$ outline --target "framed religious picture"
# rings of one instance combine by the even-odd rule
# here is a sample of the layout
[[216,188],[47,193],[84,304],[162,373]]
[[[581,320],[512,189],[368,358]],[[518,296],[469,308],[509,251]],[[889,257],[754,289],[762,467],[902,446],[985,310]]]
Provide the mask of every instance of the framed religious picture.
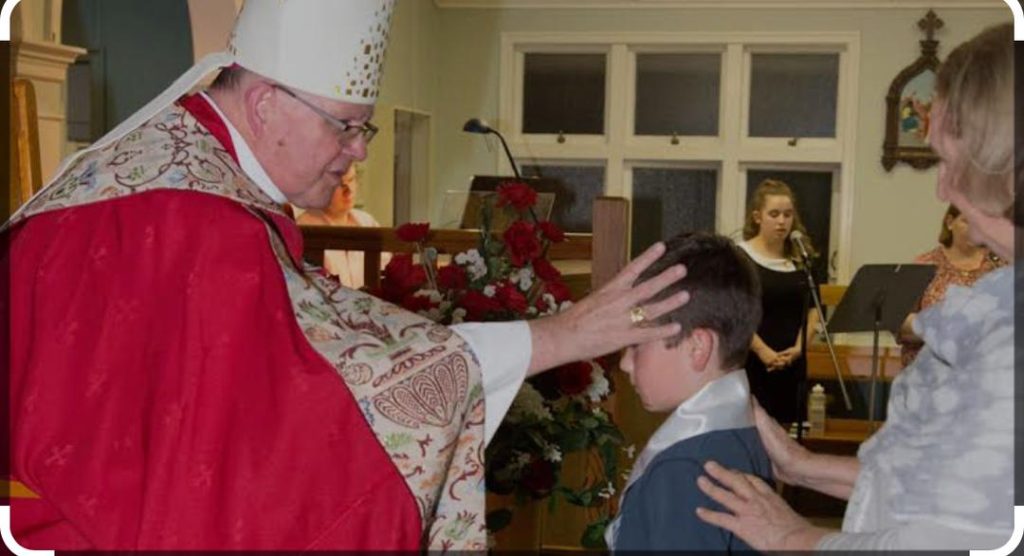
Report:
[[930,112],[933,100],[936,72],[940,62],[936,55],[938,44],[933,34],[945,24],[934,12],[930,10],[918,23],[918,27],[926,34],[926,38],[920,41],[921,54],[913,63],[902,70],[891,83],[886,99],[887,108],[882,163],[886,171],[890,171],[897,163],[902,162],[918,169],[927,169],[937,162],[938,158],[926,142],[930,121]]

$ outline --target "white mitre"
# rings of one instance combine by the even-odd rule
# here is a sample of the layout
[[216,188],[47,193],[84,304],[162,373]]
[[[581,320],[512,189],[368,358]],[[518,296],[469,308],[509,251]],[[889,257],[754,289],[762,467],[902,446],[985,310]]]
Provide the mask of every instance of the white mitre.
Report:
[[377,99],[384,57],[395,0],[247,0],[236,20],[228,50],[208,55],[180,77],[166,90],[130,117],[87,148],[66,159],[54,175],[59,176],[82,155],[109,145],[144,123],[191,90],[213,71],[236,64],[295,89],[334,100],[360,104],[373,104]]
[[394,0],[247,0],[236,21],[228,49],[239,65],[274,80],[306,92],[336,100],[360,104],[373,104],[378,96],[381,72]]

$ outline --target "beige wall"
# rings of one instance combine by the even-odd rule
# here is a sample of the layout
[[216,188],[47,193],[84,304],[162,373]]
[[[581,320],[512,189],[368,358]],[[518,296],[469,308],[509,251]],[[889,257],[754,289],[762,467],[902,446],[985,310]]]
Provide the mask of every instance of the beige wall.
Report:
[[[437,95],[448,92],[440,84],[440,79],[437,73],[441,16],[443,12],[428,0],[398,0],[393,17],[386,63],[382,78],[381,95],[377,104],[374,121],[381,129],[369,150],[369,155],[365,165],[359,202],[385,226],[393,225],[394,137],[394,110],[398,108],[429,114],[436,120],[434,112]],[[414,192],[414,200],[422,199],[413,205],[413,220],[429,219],[426,200],[433,197],[432,191]],[[437,124],[435,120],[432,124],[431,152],[436,152],[441,148],[436,136]],[[432,184],[434,174],[431,169],[425,169],[430,175]]]
[[[919,171],[901,165],[888,174],[879,164],[884,133],[885,95],[894,76],[917,57],[920,34],[915,26],[925,10],[913,9],[840,10],[836,9],[802,10],[788,9],[766,10],[710,9],[667,10],[547,9],[537,10],[441,9],[438,25],[421,26],[419,32],[435,30],[436,71],[424,72],[422,68],[413,74],[431,78],[437,87],[434,115],[434,183],[429,214],[437,216],[443,190],[467,187],[470,175],[507,170],[481,137],[462,133],[461,126],[468,117],[479,116],[498,123],[500,33],[504,31],[788,31],[853,31],[861,33],[861,51],[855,172],[856,178],[851,252],[852,270],[863,264],[904,261],[933,246],[943,208],[934,196],[935,170]],[[938,9],[938,13],[947,25],[938,33],[940,58],[944,58],[951,47],[991,24],[1012,20],[1007,8],[979,9]],[[408,62],[397,56],[390,58],[388,72]],[[402,27],[395,27],[395,44],[404,42]],[[400,11],[421,0],[405,0],[399,4]]]
[[206,55],[226,49],[228,38],[233,27],[235,18],[242,4],[241,0],[188,0],[188,5],[192,36],[193,50],[193,57],[196,62]]

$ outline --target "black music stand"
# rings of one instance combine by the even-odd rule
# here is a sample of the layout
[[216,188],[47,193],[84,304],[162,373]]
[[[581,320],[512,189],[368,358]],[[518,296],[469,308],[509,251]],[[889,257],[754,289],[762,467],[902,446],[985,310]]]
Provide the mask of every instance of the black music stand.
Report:
[[879,335],[881,330],[886,330],[897,336],[907,315],[913,310],[936,273],[936,269],[933,265],[911,264],[897,265],[864,265],[858,271],[826,326],[831,333],[851,332],[873,332],[872,372],[869,399],[869,419],[872,426],[875,420],[875,395],[879,366]]

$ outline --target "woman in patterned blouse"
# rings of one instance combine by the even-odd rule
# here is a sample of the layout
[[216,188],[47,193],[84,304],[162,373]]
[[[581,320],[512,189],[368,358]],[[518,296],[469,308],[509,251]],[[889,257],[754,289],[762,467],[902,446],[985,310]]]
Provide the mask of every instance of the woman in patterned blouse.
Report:
[[949,285],[972,286],[982,275],[1007,264],[986,247],[972,242],[969,238],[969,223],[966,217],[951,203],[944,215],[938,241],[940,245],[929,251],[918,256],[914,262],[918,264],[927,264],[936,266],[936,274],[924,293],[915,311],[908,316],[901,330],[900,342],[902,350],[901,358],[903,367],[908,366],[916,357],[922,346],[922,341],[913,331],[912,326],[918,312],[942,300]]

